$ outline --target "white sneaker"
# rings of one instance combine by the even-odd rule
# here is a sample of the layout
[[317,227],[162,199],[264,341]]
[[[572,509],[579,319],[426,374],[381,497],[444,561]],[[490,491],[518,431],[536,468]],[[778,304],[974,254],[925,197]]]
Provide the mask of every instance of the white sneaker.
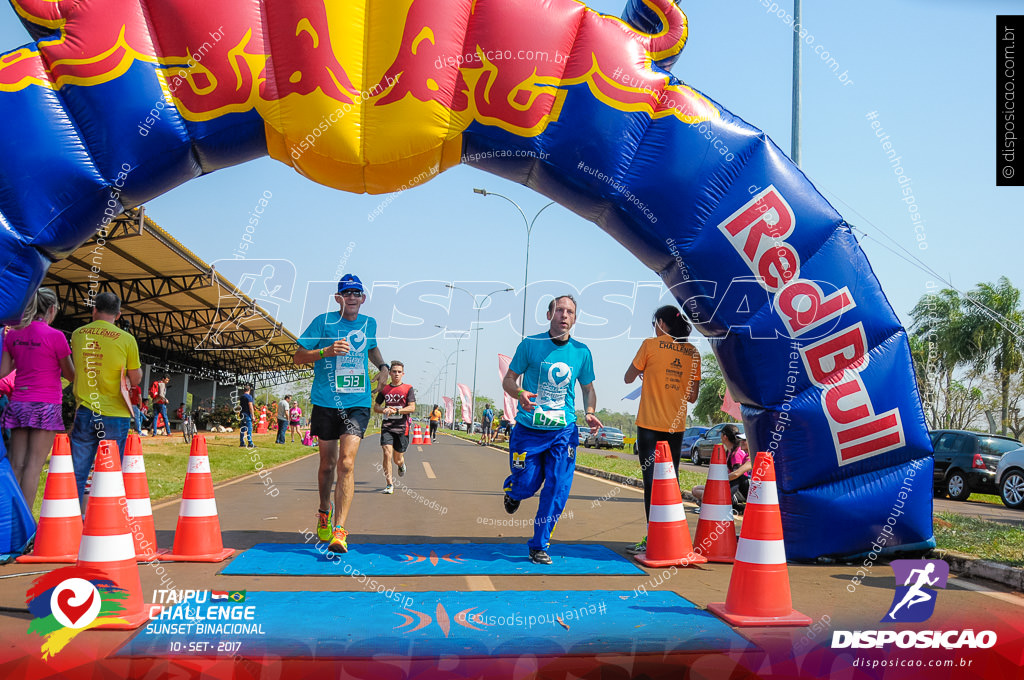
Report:
[[392,485],[387,485],[382,491],[381,493],[386,494],[393,494],[394,490]]

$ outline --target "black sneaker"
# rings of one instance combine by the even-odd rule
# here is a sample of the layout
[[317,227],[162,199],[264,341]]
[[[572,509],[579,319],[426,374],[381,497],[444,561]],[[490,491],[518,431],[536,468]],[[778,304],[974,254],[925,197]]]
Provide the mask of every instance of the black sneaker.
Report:
[[548,565],[552,564],[552,560],[545,550],[538,550],[530,549],[530,559],[533,564]]
[[514,514],[518,509],[520,505],[520,501],[513,499],[506,493],[504,497],[504,508],[508,514]]

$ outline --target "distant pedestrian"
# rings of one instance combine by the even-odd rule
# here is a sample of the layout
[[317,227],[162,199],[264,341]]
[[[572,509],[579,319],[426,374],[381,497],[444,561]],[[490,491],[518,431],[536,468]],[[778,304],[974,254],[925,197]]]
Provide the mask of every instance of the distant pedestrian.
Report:
[[275,443],[280,444],[286,443],[286,433],[288,425],[291,395],[287,395],[277,403],[277,437]]
[[302,410],[297,403],[293,403],[289,411],[289,430],[291,434],[291,441],[294,442],[297,434],[301,438],[300,428],[304,419]]
[[246,436],[248,439],[248,448],[253,448],[252,432],[255,415],[254,399],[251,394],[252,386],[246,385],[240,398],[240,418],[241,422],[239,432],[240,442],[239,447],[246,447]]

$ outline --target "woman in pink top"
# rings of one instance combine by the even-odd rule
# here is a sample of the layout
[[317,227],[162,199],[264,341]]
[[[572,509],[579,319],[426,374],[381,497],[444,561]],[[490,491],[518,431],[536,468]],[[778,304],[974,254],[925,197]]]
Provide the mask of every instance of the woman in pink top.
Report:
[[51,289],[39,288],[20,326],[8,330],[3,342],[3,355],[0,361],[0,377],[6,376],[16,369],[14,388],[0,425],[11,430],[9,457],[15,475],[30,508],[34,502],[43,465],[52,446],[55,432],[66,431],[62,416],[62,399],[61,376],[72,382],[75,375],[69,344],[63,333],[49,326],[58,312],[57,297]]
[[296,404],[291,407],[289,414],[289,430],[291,433],[291,441],[295,442],[295,435],[298,434],[302,439],[302,436],[299,430],[300,421],[302,414],[302,409]]

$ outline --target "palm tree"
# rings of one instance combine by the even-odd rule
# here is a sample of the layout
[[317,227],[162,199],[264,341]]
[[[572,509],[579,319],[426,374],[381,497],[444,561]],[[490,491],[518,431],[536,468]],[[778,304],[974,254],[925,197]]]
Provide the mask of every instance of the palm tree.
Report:
[[978,369],[982,370],[991,364],[998,376],[1001,405],[1001,434],[1006,435],[1009,423],[1008,405],[1011,377],[1021,370],[1024,360],[1021,333],[1024,326],[1024,310],[1020,309],[1021,293],[1005,276],[999,278],[996,284],[981,283],[966,295],[970,306],[964,313],[972,332],[972,341],[978,350],[972,361]]
[[[922,296],[911,312],[913,322],[911,326],[912,338],[920,342],[912,342],[912,356],[917,364],[924,360],[924,366],[916,365],[915,370],[923,387],[921,392],[925,398],[938,399],[939,380],[932,380],[933,370],[942,376],[942,410],[936,402],[934,410],[936,421],[932,424],[937,427],[948,427],[948,403],[953,390],[953,373],[958,366],[976,362],[980,351],[973,334],[973,322],[964,311],[964,301],[956,290],[944,289],[936,293],[930,293]],[[920,380],[923,373],[924,381]]]

